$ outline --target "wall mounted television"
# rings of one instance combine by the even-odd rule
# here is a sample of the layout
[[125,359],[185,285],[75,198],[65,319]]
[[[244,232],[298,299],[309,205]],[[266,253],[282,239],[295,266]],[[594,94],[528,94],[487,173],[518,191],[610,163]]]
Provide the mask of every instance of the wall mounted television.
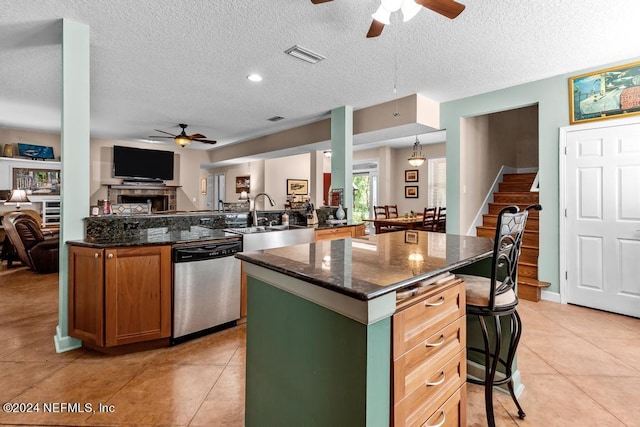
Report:
[[134,181],[147,181],[158,182],[166,180],[172,180],[174,176],[174,153],[171,151],[165,151],[119,146],[113,146],[113,177]]
[[24,157],[28,157],[32,159],[37,159],[41,160],[50,159],[55,159],[53,149],[53,147],[47,146],[34,145],[32,144],[18,143],[18,152],[19,156]]

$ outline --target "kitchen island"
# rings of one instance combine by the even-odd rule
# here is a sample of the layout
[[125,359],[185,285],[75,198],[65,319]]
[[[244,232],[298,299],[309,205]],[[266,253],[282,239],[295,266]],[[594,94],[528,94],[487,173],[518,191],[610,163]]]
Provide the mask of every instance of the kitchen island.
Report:
[[[464,425],[464,385],[466,370],[464,347],[466,328],[464,320],[464,285],[448,272],[488,258],[493,246],[490,239],[428,232],[406,231],[382,234],[364,239],[332,240],[268,250],[236,254],[244,263],[244,270],[248,277],[246,426],[312,425],[323,426],[383,426],[442,421],[451,411],[460,424]],[[411,378],[416,375],[427,375],[434,385],[443,384],[443,391],[426,392]],[[438,352],[414,356],[424,338],[427,350],[437,347]],[[427,313],[415,314],[416,307]],[[438,370],[427,373],[431,365]],[[452,425],[450,416],[445,424]]]

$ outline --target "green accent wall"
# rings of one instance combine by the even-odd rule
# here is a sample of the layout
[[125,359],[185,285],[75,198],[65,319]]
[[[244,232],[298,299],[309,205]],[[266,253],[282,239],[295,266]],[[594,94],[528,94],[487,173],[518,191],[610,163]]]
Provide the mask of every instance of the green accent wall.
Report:
[[559,179],[559,128],[569,125],[569,95],[568,78],[574,76],[619,65],[639,61],[640,58],[632,58],[625,61],[578,71],[504,89],[443,103],[440,112],[440,127],[447,130],[446,150],[447,154],[447,232],[461,234],[460,225],[460,200],[463,196],[460,179],[460,145],[462,119],[538,104],[540,203],[543,207],[540,217],[539,279],[552,283],[547,291],[559,293],[560,274],[559,267],[559,224],[560,218]]
[[245,422],[246,427],[317,426],[389,426],[390,412],[391,320],[387,318],[367,326],[265,283],[253,277],[248,277],[247,355],[246,415]]
[[346,210],[348,216],[353,210],[353,195],[352,189],[352,182],[353,178],[352,173],[353,143],[353,107],[347,106],[342,106],[331,111],[331,148],[332,152],[331,163],[331,185],[332,189],[343,188],[343,206]]

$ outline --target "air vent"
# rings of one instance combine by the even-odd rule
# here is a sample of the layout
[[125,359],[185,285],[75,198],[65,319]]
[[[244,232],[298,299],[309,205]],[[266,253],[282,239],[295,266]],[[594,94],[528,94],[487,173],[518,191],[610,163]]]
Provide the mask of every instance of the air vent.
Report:
[[314,64],[326,58],[325,57],[308,49],[301,47],[295,44],[294,46],[286,50],[285,53],[290,55],[294,57],[305,61]]
[[266,120],[273,122],[277,122],[285,119],[283,118],[285,117],[278,116],[274,116]]

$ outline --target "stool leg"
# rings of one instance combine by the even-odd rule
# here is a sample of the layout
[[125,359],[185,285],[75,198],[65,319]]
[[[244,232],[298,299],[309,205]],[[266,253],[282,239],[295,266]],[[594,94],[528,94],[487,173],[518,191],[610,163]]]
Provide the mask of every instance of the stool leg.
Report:
[[509,379],[508,386],[510,394],[518,410],[518,415],[520,419],[524,419],[526,415],[518,401],[513,388],[512,371],[512,366],[521,335],[521,328],[522,322],[516,310],[511,315],[512,334],[506,367],[506,373]]
[[495,427],[495,421],[493,403],[493,385],[498,365],[502,338],[501,327],[499,317],[493,316],[495,324],[496,336],[496,342],[493,360],[490,344],[489,336],[484,316],[478,316],[483,335],[485,354],[485,377],[484,381],[485,393],[485,407],[488,427]]

